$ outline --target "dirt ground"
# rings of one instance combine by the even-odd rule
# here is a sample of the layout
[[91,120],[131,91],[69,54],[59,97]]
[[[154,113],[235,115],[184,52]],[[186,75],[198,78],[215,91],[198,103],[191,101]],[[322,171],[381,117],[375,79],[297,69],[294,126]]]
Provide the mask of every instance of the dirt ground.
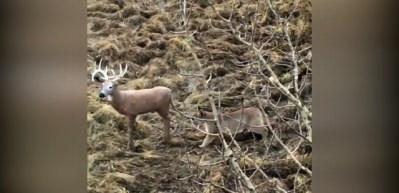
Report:
[[[88,192],[135,192],[139,193],[172,192],[240,192],[240,181],[220,155],[223,146],[216,142],[203,149],[199,148],[204,135],[192,127],[201,123],[188,119],[172,111],[172,143],[162,144],[162,121],[156,113],[142,115],[138,117],[134,135],[136,152],[127,151],[127,120],[116,112],[108,103],[99,100],[98,95],[100,85],[90,81],[90,72],[101,57],[105,66],[113,67],[121,63],[128,64],[129,72],[119,81],[121,89],[141,89],[161,85],[172,89],[177,109],[195,117],[198,107],[210,109],[206,94],[217,96],[221,90],[221,105],[224,111],[237,110],[242,106],[256,106],[255,94],[264,92],[268,81],[255,75],[258,69],[256,53],[234,37],[227,23],[221,19],[231,17],[236,27],[241,23],[243,30],[247,30],[254,42],[264,42],[268,41],[264,49],[268,54],[267,61],[273,64],[282,64],[272,66],[282,83],[287,86],[292,82],[291,67],[283,64],[291,65],[289,51],[283,29],[285,25],[278,25],[274,10],[282,17],[291,17],[289,31],[297,52],[302,101],[311,109],[311,1],[303,0],[296,6],[294,1],[271,0],[275,10],[268,9],[267,1],[241,0],[187,0],[184,10],[184,1],[176,0],[167,1],[159,0],[87,0],[87,11],[88,54],[87,63],[87,97],[88,101],[87,114]],[[311,176],[301,170],[282,147],[271,136],[264,140],[249,134],[239,137],[238,142],[247,155],[259,168],[243,156],[237,156],[237,161],[243,170],[256,186],[256,192],[284,192],[280,188],[288,192],[311,192]],[[299,131],[296,123],[297,111],[285,96],[273,87],[267,87],[271,96],[260,99],[263,104],[272,99],[279,107],[273,108],[265,104],[264,109],[272,118],[274,126],[285,144],[295,150],[294,154],[303,165],[311,169],[311,144],[295,133]],[[205,90],[202,79],[207,79],[211,76],[209,83],[211,90]],[[253,19],[256,19],[256,30],[251,28]],[[203,66],[198,68],[197,58]],[[243,96],[245,97],[243,105],[241,102]],[[261,69],[266,75],[266,70]]]

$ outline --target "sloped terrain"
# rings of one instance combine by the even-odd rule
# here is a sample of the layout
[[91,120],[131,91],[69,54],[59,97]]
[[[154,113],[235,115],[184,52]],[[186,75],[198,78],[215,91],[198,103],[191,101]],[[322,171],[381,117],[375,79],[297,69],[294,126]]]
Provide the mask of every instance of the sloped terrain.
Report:
[[[309,0],[295,1],[271,0],[272,10],[266,1],[236,0],[198,0],[176,1],[150,0],[146,1],[126,0],[87,0],[87,17],[88,48],[87,68],[88,128],[87,132],[88,156],[88,189],[90,193],[101,192],[242,192],[240,181],[220,155],[223,147],[217,142],[203,149],[198,147],[205,135],[195,129],[201,122],[189,119],[176,112],[172,112],[172,143],[162,144],[162,123],[159,115],[150,113],[138,117],[134,136],[136,152],[127,151],[127,120],[105,102],[99,100],[98,95],[100,85],[90,81],[90,72],[101,57],[105,66],[113,67],[121,63],[128,64],[129,72],[119,81],[121,89],[141,89],[161,85],[173,89],[174,103],[178,109],[188,115],[196,116],[198,106],[210,110],[207,93],[219,100],[223,111],[239,110],[242,106],[248,107],[261,105],[271,118],[274,128],[282,140],[304,166],[311,169],[311,144],[300,135],[306,136],[306,130],[299,120],[299,111],[286,96],[268,82],[266,77],[271,75],[259,60],[258,53],[235,36],[231,26],[239,32],[241,38],[259,47],[264,44],[259,53],[265,57],[281,83],[293,92],[293,63],[287,36],[294,47],[298,68],[298,96],[305,106],[311,109],[311,71],[311,4]],[[250,134],[236,138],[246,156],[237,156],[237,161],[245,173],[256,186],[257,192],[311,192],[311,176],[300,169],[287,152],[271,135],[265,142]],[[204,84],[205,80],[209,80],[209,89],[205,89]]]

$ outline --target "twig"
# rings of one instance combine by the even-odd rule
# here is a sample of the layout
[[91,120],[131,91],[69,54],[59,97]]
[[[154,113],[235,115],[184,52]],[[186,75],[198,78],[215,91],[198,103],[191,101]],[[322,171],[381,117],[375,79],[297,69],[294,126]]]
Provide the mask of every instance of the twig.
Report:
[[211,185],[216,187],[219,188],[220,188],[227,192],[232,193],[238,193],[236,192],[235,192],[226,188],[226,187],[218,185],[212,182],[210,182]]
[[312,176],[312,171],[311,171],[307,168],[303,166],[293,154],[291,150],[286,146],[280,138],[275,132],[270,123],[270,121],[265,111],[261,108],[261,104],[259,100],[259,98],[257,98],[258,102],[258,104],[265,119],[267,124],[267,127],[271,133],[272,133],[275,138],[279,143],[287,152],[297,165],[303,170],[311,176]]
[[208,100],[210,101],[211,106],[214,116],[220,137],[222,139],[222,143],[225,150],[224,155],[229,161],[230,164],[235,173],[242,179],[242,181],[247,188],[251,193],[256,193],[255,187],[252,183],[251,181],[241,169],[238,163],[236,162],[232,151],[224,139],[223,134],[223,130],[221,125],[216,107],[216,106],[212,97],[208,96]]
[[201,74],[188,74],[182,73],[178,73],[179,75],[186,76],[200,77],[202,77],[200,78],[205,77]]
[[284,31],[291,51],[291,59],[294,65],[293,71],[294,81],[293,80],[295,95],[296,93],[296,97],[298,97],[299,90],[298,87],[298,77],[299,71],[296,54],[295,52],[295,48],[293,47],[291,39],[289,33],[289,22],[287,21],[285,25]]
[[289,98],[304,114],[310,118],[312,118],[312,113],[308,110],[306,106],[304,106],[300,100],[296,97],[279,81],[278,77],[272,69],[270,65],[265,59],[262,54],[261,51],[252,44],[242,38],[241,38],[240,34],[237,34],[237,30],[233,27],[233,25],[230,21],[225,19],[218,13],[216,9],[212,6],[214,11],[215,11],[220,18],[225,21],[228,22],[230,30],[231,30],[233,35],[242,43],[250,47],[257,55],[262,64],[264,65],[270,74],[270,78],[269,76],[268,79],[273,85],[277,87],[277,89]]

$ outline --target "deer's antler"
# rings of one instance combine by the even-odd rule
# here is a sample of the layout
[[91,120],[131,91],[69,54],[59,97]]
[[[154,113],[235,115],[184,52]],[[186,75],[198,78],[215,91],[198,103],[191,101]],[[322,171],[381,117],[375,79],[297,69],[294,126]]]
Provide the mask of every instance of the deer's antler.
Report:
[[112,81],[115,81],[123,77],[127,72],[128,67],[126,63],[124,68],[122,68],[122,64],[119,64],[119,73],[117,76],[114,70],[112,68],[111,71],[113,75],[109,77]]
[[109,78],[107,72],[108,72],[108,68],[106,66],[104,70],[102,68],[102,59],[101,57],[98,68],[94,68],[96,69],[93,71],[91,75],[92,75],[92,81],[95,81],[95,77],[97,73],[99,73],[103,76],[101,77],[99,77],[103,79],[103,81],[108,80]]

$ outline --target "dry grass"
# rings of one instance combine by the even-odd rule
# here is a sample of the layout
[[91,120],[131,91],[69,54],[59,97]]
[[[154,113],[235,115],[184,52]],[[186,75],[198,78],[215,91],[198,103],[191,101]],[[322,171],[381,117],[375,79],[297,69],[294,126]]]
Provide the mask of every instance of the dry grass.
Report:
[[[121,81],[123,89],[142,89],[161,85],[171,88],[174,93],[174,102],[179,109],[191,115],[195,114],[197,107],[209,108],[209,103],[199,77],[189,75],[201,75],[207,78],[212,75],[209,85],[212,90],[210,94],[217,98],[217,91],[221,91],[221,106],[226,110],[237,110],[241,105],[241,97],[245,96],[244,106],[256,106],[255,92],[265,94],[261,101],[266,105],[270,101],[282,107],[276,108],[265,105],[265,110],[272,116],[275,126],[284,142],[289,148],[294,149],[301,142],[295,153],[305,165],[311,168],[311,146],[292,133],[293,128],[298,131],[296,120],[296,108],[275,88],[269,86],[270,100],[266,96],[263,86],[268,84],[267,80],[259,74],[259,70],[268,75],[264,67],[259,65],[256,54],[232,35],[226,22],[222,21],[205,0],[186,1],[189,18],[187,28],[182,27],[181,0],[164,1],[152,0],[147,1],[89,0],[87,14],[88,52],[89,56],[87,70],[91,70],[94,60],[103,57],[106,65],[113,66],[120,63],[128,63],[130,73]],[[205,149],[197,148],[204,136],[193,128],[190,121],[176,113],[172,113],[173,132],[173,143],[167,145],[160,143],[162,136],[162,121],[155,113],[139,116],[134,137],[137,149],[134,153],[127,151],[127,121],[107,104],[97,99],[99,85],[88,83],[87,96],[88,102],[87,113],[88,129],[88,192],[210,192],[226,192],[221,188],[210,184],[209,182],[238,192],[236,177],[229,169],[228,165],[220,160],[220,145],[216,142]],[[253,34],[253,41],[262,43],[273,37],[262,51],[283,84],[289,87],[293,79],[290,65],[289,48],[286,43],[283,25],[277,25],[276,19],[264,1],[259,2],[252,0],[237,1],[229,0],[214,0],[216,10],[226,19],[232,14],[232,21],[235,26],[251,23],[258,11],[257,27],[253,32],[250,25],[246,26],[242,25],[240,29],[241,34]],[[298,172],[298,168],[292,161],[285,150],[274,140],[268,139],[266,144],[247,136],[240,141],[241,148],[246,150],[249,157],[262,167],[262,171],[270,177],[268,180],[245,159],[240,159],[240,165],[256,186],[258,192],[279,192],[277,186],[288,191],[311,192],[311,177],[303,172]],[[304,86],[301,98],[311,109],[311,4],[309,0],[302,0],[292,18],[290,24],[289,33],[295,45],[300,61],[299,77]],[[293,1],[274,0],[273,4],[276,11],[283,17],[287,17],[294,6]],[[189,47],[195,52],[203,67],[203,72],[199,69]],[[186,29],[187,33],[178,33]]]

